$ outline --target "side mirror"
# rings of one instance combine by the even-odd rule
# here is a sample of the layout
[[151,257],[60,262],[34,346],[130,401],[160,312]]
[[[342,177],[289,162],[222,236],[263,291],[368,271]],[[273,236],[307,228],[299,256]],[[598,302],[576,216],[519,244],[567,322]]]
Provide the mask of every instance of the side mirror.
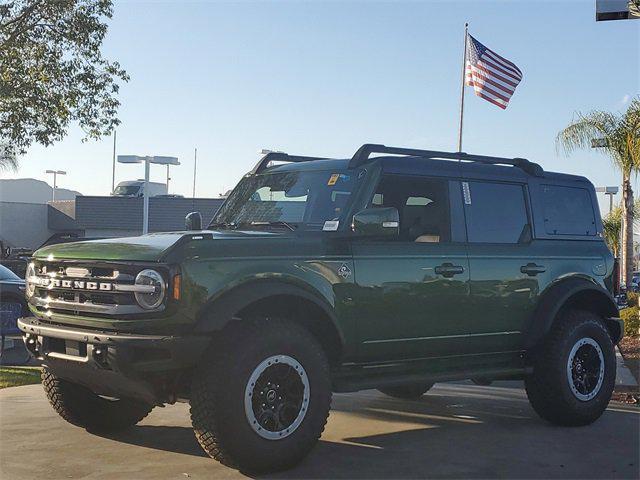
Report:
[[352,227],[352,231],[357,234],[365,236],[378,237],[399,236],[399,211],[394,207],[379,207],[377,208],[368,208],[360,211],[353,216]]
[[202,230],[202,217],[200,212],[192,212],[187,214],[185,218],[185,229],[189,231],[198,231]]

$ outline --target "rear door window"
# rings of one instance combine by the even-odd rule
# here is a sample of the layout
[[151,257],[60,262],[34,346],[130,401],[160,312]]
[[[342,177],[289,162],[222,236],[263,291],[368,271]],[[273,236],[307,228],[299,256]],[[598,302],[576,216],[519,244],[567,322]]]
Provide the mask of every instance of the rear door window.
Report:
[[592,236],[596,235],[596,221],[590,194],[588,190],[583,188],[552,185],[542,185],[542,196],[545,230],[548,235],[569,235]]
[[475,181],[463,182],[463,190],[468,239],[469,243],[508,243],[515,244],[530,238],[530,233],[523,186],[518,184],[495,183]]

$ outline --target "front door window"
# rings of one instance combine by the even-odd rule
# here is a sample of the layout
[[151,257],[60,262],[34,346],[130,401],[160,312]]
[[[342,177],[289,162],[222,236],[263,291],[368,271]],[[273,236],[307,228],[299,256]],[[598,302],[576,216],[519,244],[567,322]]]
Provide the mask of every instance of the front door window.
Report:
[[383,177],[371,202],[371,206],[392,207],[397,208],[400,216],[400,235],[397,240],[403,242],[422,242],[445,243],[451,241],[451,237],[448,181],[443,179],[432,179],[416,177],[400,177],[391,175]]

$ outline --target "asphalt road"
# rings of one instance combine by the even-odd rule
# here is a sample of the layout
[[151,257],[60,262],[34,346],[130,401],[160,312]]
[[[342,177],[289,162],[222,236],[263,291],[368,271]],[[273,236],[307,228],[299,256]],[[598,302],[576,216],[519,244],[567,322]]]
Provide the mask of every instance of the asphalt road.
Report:
[[[479,387],[469,383],[439,384],[419,401],[402,401],[389,398],[375,391],[335,395],[330,419],[321,440],[310,456],[295,469],[271,476],[281,478],[640,478],[640,408],[613,403],[601,419],[591,426],[579,428],[554,427],[540,420],[530,408],[520,384],[503,382],[489,387]],[[51,410],[39,385],[0,390],[0,479],[144,479],[237,478],[243,475],[208,458],[202,453],[190,429],[187,404],[156,409],[138,426],[112,437],[98,436],[67,424]]]

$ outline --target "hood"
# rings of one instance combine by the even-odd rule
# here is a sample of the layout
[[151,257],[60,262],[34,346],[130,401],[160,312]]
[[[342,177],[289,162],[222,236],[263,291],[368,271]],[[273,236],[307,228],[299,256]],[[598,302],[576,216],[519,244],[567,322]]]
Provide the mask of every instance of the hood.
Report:
[[66,259],[120,261],[159,261],[166,251],[186,234],[182,232],[174,233],[150,234],[137,237],[114,238],[76,242],[52,245],[41,248],[34,253],[34,258],[46,260]]
[[114,238],[76,242],[52,245],[41,248],[34,253],[34,258],[42,260],[70,259],[85,260],[125,261],[160,262],[172,248],[183,238],[190,239],[195,236],[205,236],[211,239],[232,238],[260,237],[278,235],[270,232],[240,231],[208,231],[196,232],[191,231],[185,232],[154,233],[135,237]]

